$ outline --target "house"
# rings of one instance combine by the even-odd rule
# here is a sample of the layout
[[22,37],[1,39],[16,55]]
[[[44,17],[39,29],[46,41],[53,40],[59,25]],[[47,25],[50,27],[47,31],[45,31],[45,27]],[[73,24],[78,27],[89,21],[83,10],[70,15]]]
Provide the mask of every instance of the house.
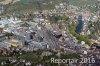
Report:
[[42,56],[51,56],[52,54],[52,53],[48,51],[44,51],[41,55]]

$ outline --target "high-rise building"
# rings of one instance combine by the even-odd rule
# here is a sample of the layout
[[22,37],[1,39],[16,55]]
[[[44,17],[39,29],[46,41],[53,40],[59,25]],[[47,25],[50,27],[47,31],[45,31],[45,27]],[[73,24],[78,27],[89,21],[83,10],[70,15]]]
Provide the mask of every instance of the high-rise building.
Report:
[[4,8],[2,4],[0,4],[0,13],[1,15],[4,11]]
[[83,27],[84,21],[83,23],[82,16],[80,14],[78,17],[78,24],[75,31],[76,33],[80,33]]

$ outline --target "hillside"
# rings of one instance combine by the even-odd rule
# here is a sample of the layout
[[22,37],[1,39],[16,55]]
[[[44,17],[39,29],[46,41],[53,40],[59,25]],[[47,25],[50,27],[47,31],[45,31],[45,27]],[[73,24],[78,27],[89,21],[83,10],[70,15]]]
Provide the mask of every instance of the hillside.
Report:
[[20,1],[20,0],[0,0],[0,4],[2,4],[6,5],[12,2],[13,1],[13,3],[18,2],[16,1]]
[[32,3],[37,2],[50,3],[51,2],[55,4],[61,3],[62,2],[66,3],[70,2],[68,3],[72,5],[79,6],[90,5],[94,5],[97,0],[20,0],[20,2],[25,3],[34,2]]
[[[93,11],[95,10],[95,5],[96,1],[94,0],[21,0],[13,4],[8,8],[8,12],[10,12],[10,13],[14,11],[16,11],[20,13],[29,12],[29,11],[32,12],[37,10],[41,10],[48,9],[46,10],[50,9],[54,9],[56,4],[63,3],[70,4],[68,5],[73,5],[79,7],[84,8],[88,7],[86,8],[90,8],[90,10]],[[90,7],[90,6],[91,6],[92,7]]]

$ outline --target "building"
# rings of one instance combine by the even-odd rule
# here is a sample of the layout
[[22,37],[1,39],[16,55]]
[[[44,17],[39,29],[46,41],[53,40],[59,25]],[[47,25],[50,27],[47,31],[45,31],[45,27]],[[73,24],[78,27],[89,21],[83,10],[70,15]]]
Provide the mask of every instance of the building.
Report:
[[3,4],[0,4],[0,13],[1,15],[4,11],[4,7]]
[[80,14],[78,17],[78,22],[79,22],[77,26],[75,31],[76,33],[80,33],[83,27],[84,23],[83,19],[82,21],[82,16]]
[[14,39],[6,40],[6,39],[0,42],[0,48],[4,48],[9,49],[11,47],[17,47],[21,48],[22,46],[22,42],[20,40]]

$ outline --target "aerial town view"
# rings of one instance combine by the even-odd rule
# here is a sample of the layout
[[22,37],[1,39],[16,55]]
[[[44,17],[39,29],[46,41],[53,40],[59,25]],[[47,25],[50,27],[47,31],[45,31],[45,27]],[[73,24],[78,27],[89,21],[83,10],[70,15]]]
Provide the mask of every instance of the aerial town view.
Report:
[[100,0],[0,0],[0,66],[100,66]]

